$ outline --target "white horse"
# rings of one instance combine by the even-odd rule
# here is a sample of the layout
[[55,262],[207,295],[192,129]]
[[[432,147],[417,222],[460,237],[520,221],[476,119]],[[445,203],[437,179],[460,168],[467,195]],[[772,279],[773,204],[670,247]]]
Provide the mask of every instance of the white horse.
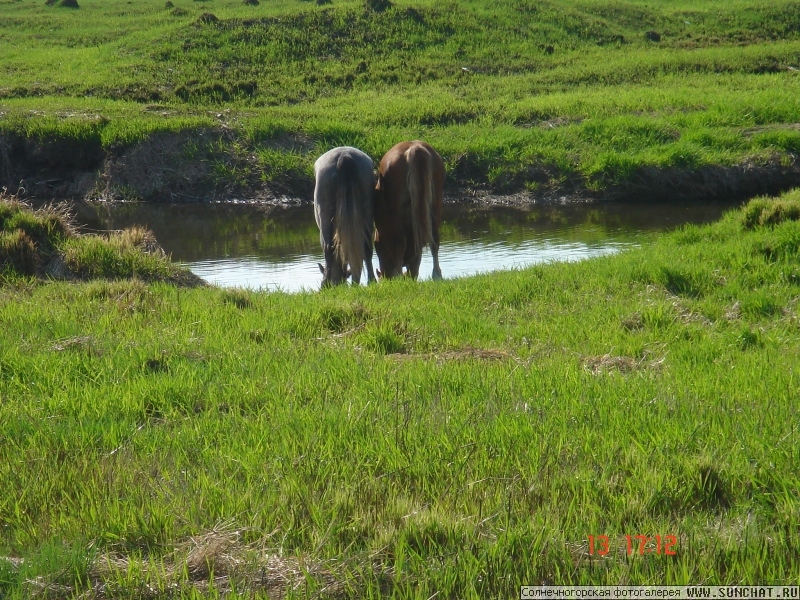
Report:
[[373,282],[375,278],[372,261],[373,251],[373,196],[375,184],[372,159],[362,151],[352,147],[338,147],[327,152],[318,158],[314,165],[316,182],[314,194],[315,219],[320,231],[320,240],[325,259],[325,265],[318,264],[323,276],[322,287],[343,283],[350,275],[354,284],[360,283],[363,264],[366,260],[368,281]]

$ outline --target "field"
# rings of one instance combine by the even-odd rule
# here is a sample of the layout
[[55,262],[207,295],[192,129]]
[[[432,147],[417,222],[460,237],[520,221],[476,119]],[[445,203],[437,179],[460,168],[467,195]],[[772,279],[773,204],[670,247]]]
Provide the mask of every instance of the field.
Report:
[[[136,279],[45,283],[6,271],[0,299],[0,591],[6,597],[184,597],[286,593],[293,597],[509,598],[525,583],[795,583],[800,575],[800,531],[798,415],[800,196],[795,191],[779,200],[755,200],[710,226],[687,226],[646,246],[611,257],[435,283],[400,281],[296,295],[185,287]],[[676,536],[675,555],[627,553],[625,535]],[[588,535],[609,536],[608,555],[590,554]]]
[[640,198],[673,197],[707,198],[776,193],[800,182],[796,157],[800,147],[800,3],[793,1],[598,1],[398,1],[385,10],[379,1],[336,0],[327,6],[301,0],[266,0],[254,7],[235,0],[177,0],[166,4],[155,0],[79,0],[79,9],[30,0],[5,0],[0,3],[0,176],[13,192],[19,184],[38,197],[58,196],[169,200],[292,195],[309,200],[313,159],[334,145],[355,144],[377,159],[398,140],[424,137],[446,158],[451,194],[524,193],[539,197],[569,195]]

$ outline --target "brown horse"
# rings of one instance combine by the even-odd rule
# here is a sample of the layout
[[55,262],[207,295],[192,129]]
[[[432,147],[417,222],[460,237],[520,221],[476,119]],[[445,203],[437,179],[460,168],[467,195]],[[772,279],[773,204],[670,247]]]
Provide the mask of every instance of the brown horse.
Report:
[[398,143],[384,155],[379,166],[374,208],[375,234],[375,250],[378,256],[380,267],[377,275],[389,278],[402,275],[404,266],[411,278],[418,278],[423,248],[430,244],[434,264],[432,278],[440,280],[442,276],[438,256],[445,170],[443,158],[429,145],[421,141]]

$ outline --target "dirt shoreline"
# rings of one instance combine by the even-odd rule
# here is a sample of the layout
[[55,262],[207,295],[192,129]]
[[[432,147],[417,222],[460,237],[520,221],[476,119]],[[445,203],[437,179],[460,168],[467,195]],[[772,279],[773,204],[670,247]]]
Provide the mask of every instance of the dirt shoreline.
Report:
[[[180,203],[203,202],[244,202],[278,206],[296,206],[312,203],[314,181],[307,173],[292,173],[264,182],[260,166],[251,161],[249,178],[229,181],[213,173],[213,160],[248,161],[248,156],[187,156],[185,149],[188,143],[218,140],[219,132],[206,131],[156,135],[130,147],[105,149],[98,142],[60,139],[42,140],[10,134],[0,135],[0,186],[21,197],[39,201],[59,199],[113,201],[143,201]],[[599,187],[573,174],[554,178],[531,191],[523,175],[499,185],[491,185],[485,173],[458,167],[448,177],[444,200],[449,204],[522,206],[534,204],[557,204],[614,201],[637,202],[745,200],[758,195],[776,195],[800,185],[800,161],[796,155],[785,155],[764,163],[747,162],[731,166],[708,166],[693,169],[648,167],[638,169],[625,182]]]

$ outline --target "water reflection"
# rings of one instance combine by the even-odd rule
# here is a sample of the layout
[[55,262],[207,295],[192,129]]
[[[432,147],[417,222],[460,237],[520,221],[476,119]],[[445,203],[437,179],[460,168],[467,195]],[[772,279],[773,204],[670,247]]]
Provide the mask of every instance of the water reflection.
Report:
[[[323,260],[311,206],[285,208],[244,204],[100,204],[82,203],[75,206],[79,221],[91,229],[108,230],[140,225],[149,227],[167,252],[205,280],[219,285],[290,291],[318,288],[321,277],[316,263]],[[445,206],[440,261],[445,279],[501,269],[517,268],[548,261],[575,260],[616,252],[623,248],[640,243],[648,236],[687,223],[706,223],[717,219],[732,205],[716,204],[661,204],[648,206],[627,204],[533,206],[528,208]],[[423,278],[429,278],[432,268],[431,256],[426,250],[420,272]]]

